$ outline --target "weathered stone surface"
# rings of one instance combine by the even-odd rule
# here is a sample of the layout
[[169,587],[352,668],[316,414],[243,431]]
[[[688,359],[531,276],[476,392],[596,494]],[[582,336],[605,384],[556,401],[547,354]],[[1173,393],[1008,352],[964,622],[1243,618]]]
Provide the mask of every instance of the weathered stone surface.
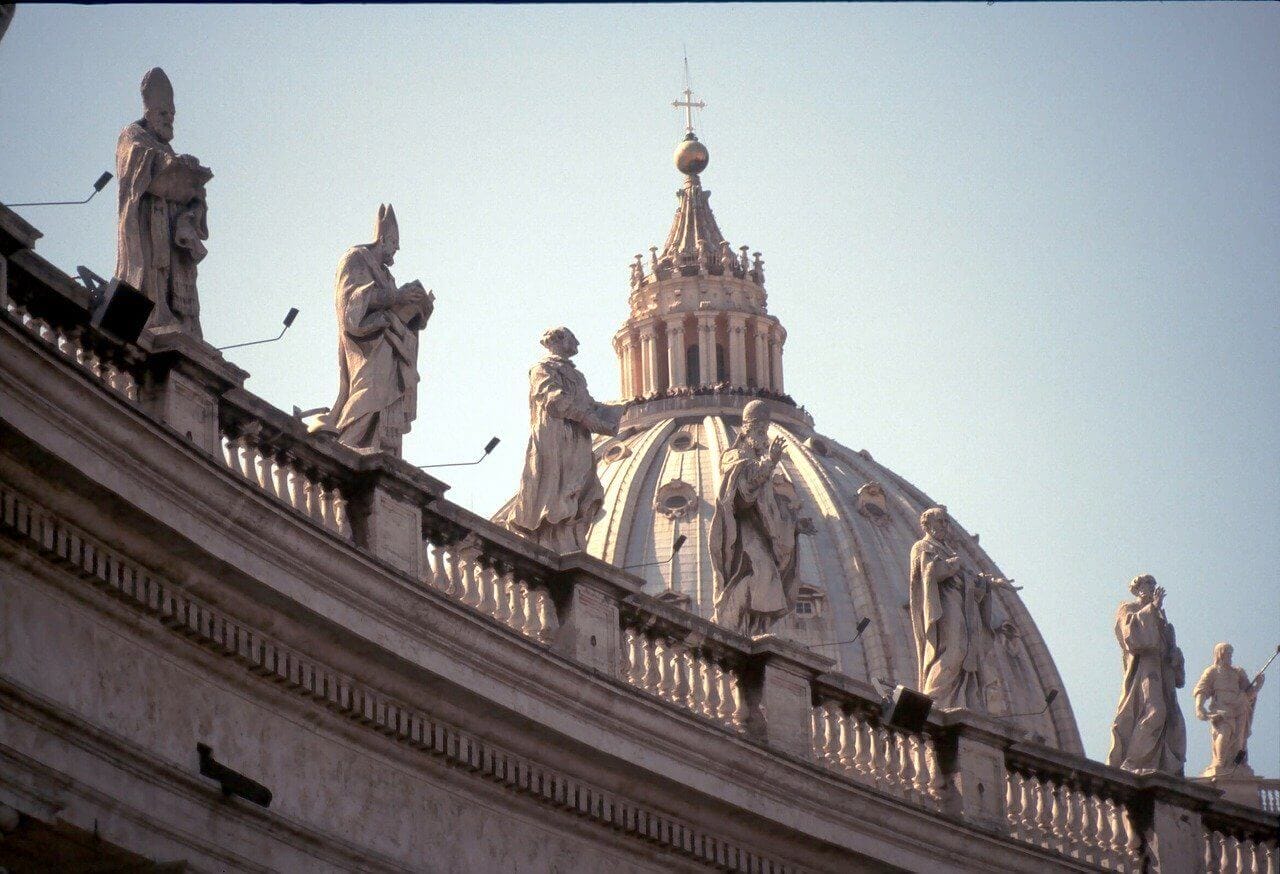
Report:
[[1112,728],[1112,744],[1108,759],[1112,766],[1139,773],[1163,772],[1182,776],[1186,749],[1185,724],[1175,692],[1185,684],[1185,669],[1182,651],[1177,647],[1174,629],[1164,613],[1165,590],[1149,575],[1141,575],[1128,586],[1137,599],[1122,604],[1117,612],[1115,632],[1124,656],[1124,675],[1121,696]]
[[127,126],[120,135],[116,155],[118,198],[116,275],[144,293],[155,305],[148,325],[155,327],[176,324],[197,338],[201,337],[197,286],[197,266],[207,253],[203,240],[209,239],[205,185],[214,175],[193,156],[176,153],[170,144],[174,134],[175,101],[172,86],[162,68],[151,69],[142,79],[143,118]]

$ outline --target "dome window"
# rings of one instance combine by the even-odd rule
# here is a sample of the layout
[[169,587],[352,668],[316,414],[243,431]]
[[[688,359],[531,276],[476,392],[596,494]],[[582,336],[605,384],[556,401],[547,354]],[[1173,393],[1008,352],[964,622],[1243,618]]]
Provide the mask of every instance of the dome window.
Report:
[[670,519],[681,519],[698,506],[698,494],[692,485],[682,480],[671,480],[659,488],[654,498],[654,511]]
[[808,585],[801,585],[797,593],[795,608],[795,616],[801,621],[818,619],[824,615],[826,608],[826,594],[822,589]]
[[669,445],[671,450],[680,452],[687,451],[695,446],[693,436],[686,432],[681,432],[672,438]]
[[859,488],[857,494],[857,511],[865,517],[877,522],[886,521],[888,517],[888,513],[885,494],[882,486],[877,482],[871,481]]
[[809,437],[804,441],[804,445],[819,456],[824,456],[828,455],[828,448],[825,441],[817,437]]
[[608,462],[615,462],[630,455],[630,451],[626,445],[622,443],[613,443],[604,450],[603,459]]

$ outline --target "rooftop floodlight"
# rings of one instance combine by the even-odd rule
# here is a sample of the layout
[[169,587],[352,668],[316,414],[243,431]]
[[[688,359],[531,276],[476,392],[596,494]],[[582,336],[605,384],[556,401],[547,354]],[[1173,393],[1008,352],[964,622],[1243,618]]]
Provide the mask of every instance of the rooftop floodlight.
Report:
[[90,324],[114,335],[127,343],[136,343],[150,317],[155,304],[140,291],[118,277],[108,281],[85,266],[77,266],[78,278],[89,292]]
[[217,347],[219,351],[224,351],[232,349],[274,342],[280,340],[293,323],[299,313],[297,308],[291,307],[284,318],[282,329],[277,336],[259,340],[234,344],[222,347]]
[[494,436],[487,443],[480,458],[474,461],[420,465],[416,466],[420,469],[424,469],[459,466],[473,466],[478,464],[485,460],[500,443],[500,437]]
[[871,681],[881,699],[881,718],[886,723],[912,733],[918,733],[923,730],[934,702],[932,698],[901,685],[891,687],[883,680],[873,677]]
[[265,808],[269,806],[273,796],[268,788],[261,784],[215,760],[212,755],[211,747],[203,743],[197,743],[200,774],[218,782],[225,797],[237,796]]
[[2,205],[9,207],[49,206],[54,205],[79,205],[88,203],[99,192],[103,190],[113,177],[111,172],[103,172],[93,185],[93,190],[84,200],[77,200],[42,202],[11,203]]
[[620,569],[625,570],[654,566],[673,562],[680,550],[687,541],[687,537],[683,534],[679,534],[674,540],[672,544],[671,551],[667,559],[644,563],[624,566]]
[[856,627],[856,632],[853,638],[843,641],[826,642],[822,643],[812,644],[809,646],[835,646],[855,643],[860,638],[862,634],[871,623],[870,617],[864,617],[858,623]]
[[1054,688],[1049,690],[1044,697],[1044,706],[1038,710],[1011,714],[992,714],[993,717],[998,719],[1028,716],[1037,716],[1046,712],[1059,693],[1058,689]]

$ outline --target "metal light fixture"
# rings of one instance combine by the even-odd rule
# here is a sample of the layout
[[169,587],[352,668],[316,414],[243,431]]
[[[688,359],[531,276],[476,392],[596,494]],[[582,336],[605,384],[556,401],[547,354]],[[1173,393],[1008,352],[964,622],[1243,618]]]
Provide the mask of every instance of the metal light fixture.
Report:
[[43,202],[12,203],[3,205],[11,208],[19,207],[62,205],[79,205],[88,203],[98,193],[103,190],[113,177],[111,172],[103,172],[93,185],[93,190],[84,200],[78,200]]
[[667,559],[652,562],[623,566],[621,570],[627,570],[665,564],[673,562],[680,550],[687,541],[687,537],[683,534],[679,534],[673,541],[670,555]]
[[416,466],[420,469],[424,469],[459,466],[471,466],[479,464],[488,457],[500,442],[500,437],[494,436],[487,443],[480,458],[474,461],[436,464],[422,465]]
[[283,321],[283,326],[280,332],[276,337],[234,344],[222,347],[217,347],[219,351],[226,351],[231,349],[263,344],[277,341],[283,337],[285,333],[293,323],[300,311],[297,308],[291,307],[288,311]]

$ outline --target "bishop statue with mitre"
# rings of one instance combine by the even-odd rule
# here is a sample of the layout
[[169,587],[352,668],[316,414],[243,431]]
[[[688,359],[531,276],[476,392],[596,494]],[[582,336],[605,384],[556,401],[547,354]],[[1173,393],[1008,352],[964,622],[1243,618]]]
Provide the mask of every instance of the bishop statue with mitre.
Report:
[[205,184],[214,176],[192,155],[177,154],[171,145],[175,112],[173,88],[165,72],[159,67],[149,70],[142,79],[143,118],[128,125],[119,136],[116,155],[118,183],[117,263],[115,275],[143,293],[154,305],[148,326],[153,327],[175,324],[187,333],[201,339],[196,281],[197,265],[208,254],[203,242],[208,236]]
[[339,336],[340,391],[331,411],[320,420],[320,427],[337,430],[339,441],[352,447],[401,454],[403,436],[416,418],[418,375],[417,365],[418,334],[426,325],[434,309],[434,295],[416,280],[398,288],[389,270],[399,246],[399,230],[393,208],[388,204],[379,207],[374,242],[353,247],[344,254],[337,269],[335,299]]

